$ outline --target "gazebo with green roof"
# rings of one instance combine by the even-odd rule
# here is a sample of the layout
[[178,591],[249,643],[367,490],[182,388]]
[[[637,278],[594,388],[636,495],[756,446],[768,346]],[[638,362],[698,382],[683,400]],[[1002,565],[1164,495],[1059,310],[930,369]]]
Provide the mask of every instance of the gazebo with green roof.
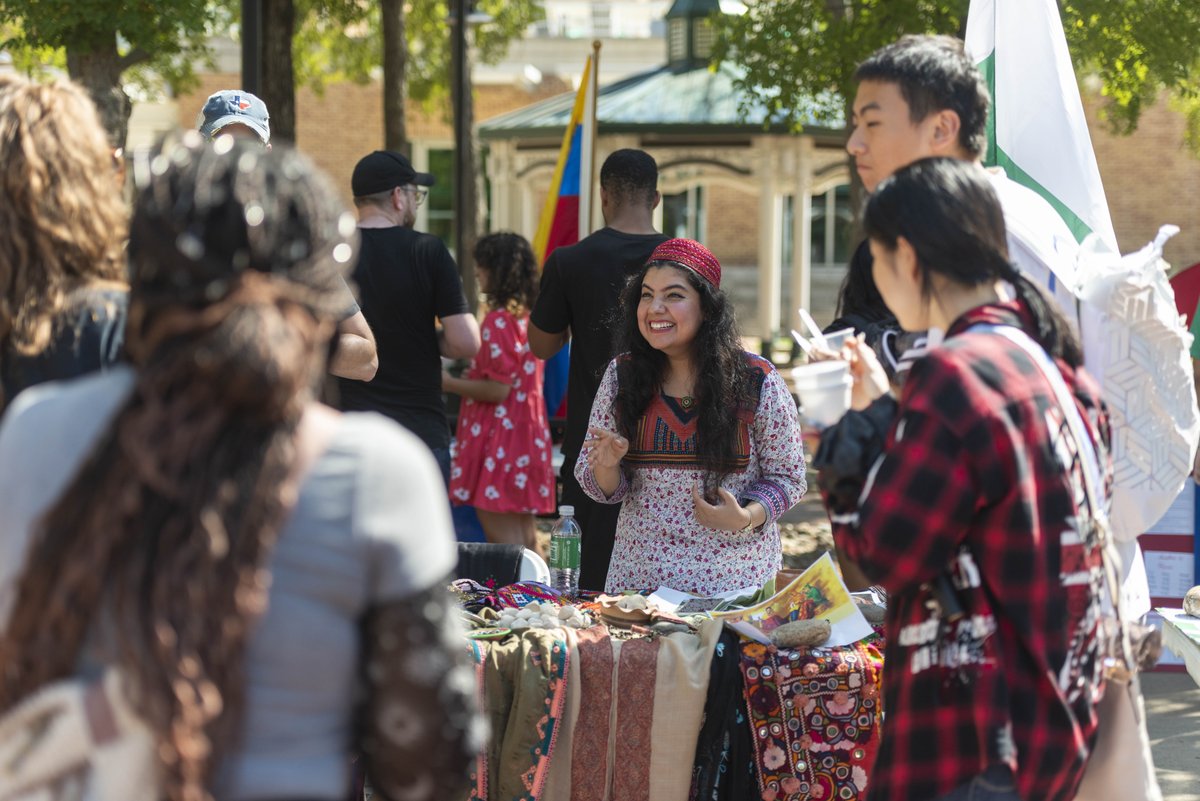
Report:
[[[795,308],[814,308],[814,288],[818,309],[828,306],[845,267],[821,267],[814,283],[811,255],[811,228],[813,195],[821,202],[833,187],[848,183],[843,131],[806,123],[801,135],[769,117],[765,104],[735,87],[742,69],[732,61],[709,67],[714,39],[708,18],[721,11],[719,0],[676,0],[667,15],[668,62],[664,66],[600,87],[597,102],[596,170],[610,152],[627,146],[648,151],[660,165],[660,189],[665,197],[686,199],[685,225],[667,233],[690,235],[712,247],[725,266],[744,332],[761,336],[775,335],[784,323],[796,327]],[[479,137],[487,144],[492,227],[532,233],[553,173],[559,145],[574,104],[574,93],[567,93],[488,120],[479,126]],[[757,213],[735,233],[722,236],[719,224],[723,216],[743,215],[756,199]],[[593,181],[592,209],[600,209],[598,180]],[[713,198],[712,189],[734,191]],[[603,224],[594,213],[592,230]]]

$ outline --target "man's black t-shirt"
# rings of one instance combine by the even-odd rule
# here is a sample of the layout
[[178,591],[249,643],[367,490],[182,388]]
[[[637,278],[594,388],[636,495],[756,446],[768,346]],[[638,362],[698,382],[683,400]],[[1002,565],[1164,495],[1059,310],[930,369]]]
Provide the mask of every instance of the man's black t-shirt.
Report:
[[530,317],[532,324],[549,333],[558,333],[570,327],[572,336],[567,398],[568,408],[563,447],[565,473],[570,471],[581,449],[592,405],[606,366],[613,357],[613,342],[615,330],[620,321],[619,295],[627,279],[643,266],[656,246],[669,238],[662,234],[627,234],[607,227],[588,236],[576,244],[557,248],[545,262],[538,299]]
[[450,436],[442,397],[440,356],[434,320],[469,312],[457,267],[449,252],[438,237],[400,227],[360,229],[361,241],[360,256],[351,278],[358,287],[360,307],[376,338],[379,368],[372,382],[338,379],[341,408],[348,411],[378,411],[405,426],[432,448],[447,448]]

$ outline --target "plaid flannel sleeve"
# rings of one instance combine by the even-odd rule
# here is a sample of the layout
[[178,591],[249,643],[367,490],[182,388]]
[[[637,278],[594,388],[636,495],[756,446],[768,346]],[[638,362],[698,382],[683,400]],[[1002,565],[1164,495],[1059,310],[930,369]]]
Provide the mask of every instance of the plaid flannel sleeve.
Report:
[[980,495],[972,473],[972,456],[962,438],[950,421],[966,418],[970,400],[956,374],[942,374],[926,359],[915,368],[888,445],[868,474],[856,513],[834,518],[834,540],[871,580],[892,592],[927,581],[940,574],[969,527]]

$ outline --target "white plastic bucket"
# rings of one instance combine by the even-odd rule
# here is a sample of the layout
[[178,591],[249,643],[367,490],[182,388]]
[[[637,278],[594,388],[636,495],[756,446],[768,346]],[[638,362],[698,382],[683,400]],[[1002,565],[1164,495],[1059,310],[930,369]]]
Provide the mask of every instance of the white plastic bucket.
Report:
[[793,387],[801,402],[803,418],[822,426],[834,425],[850,407],[851,391],[853,380],[849,372],[849,365],[843,360],[829,360],[802,365],[792,369]]

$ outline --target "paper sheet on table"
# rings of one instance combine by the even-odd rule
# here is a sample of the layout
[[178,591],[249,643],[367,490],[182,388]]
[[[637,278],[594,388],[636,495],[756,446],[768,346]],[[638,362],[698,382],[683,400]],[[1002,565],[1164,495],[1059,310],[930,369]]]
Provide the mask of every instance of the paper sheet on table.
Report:
[[1171,622],[1185,637],[1193,642],[1197,648],[1200,648],[1200,619],[1184,613],[1182,609],[1160,607],[1155,610],[1166,620]]
[[851,597],[828,552],[779,592],[762,603],[745,609],[713,613],[714,618],[722,620],[740,634],[764,644],[770,644],[770,631],[785,623],[802,619],[824,619],[831,623],[831,635],[824,647],[849,646],[874,632]]
[[[759,588],[755,587],[744,587],[706,597],[695,596],[689,593],[661,586],[648,597],[649,601],[664,611],[672,613],[689,614],[712,610],[733,599],[755,594]],[[680,612],[680,606],[685,608]]]

